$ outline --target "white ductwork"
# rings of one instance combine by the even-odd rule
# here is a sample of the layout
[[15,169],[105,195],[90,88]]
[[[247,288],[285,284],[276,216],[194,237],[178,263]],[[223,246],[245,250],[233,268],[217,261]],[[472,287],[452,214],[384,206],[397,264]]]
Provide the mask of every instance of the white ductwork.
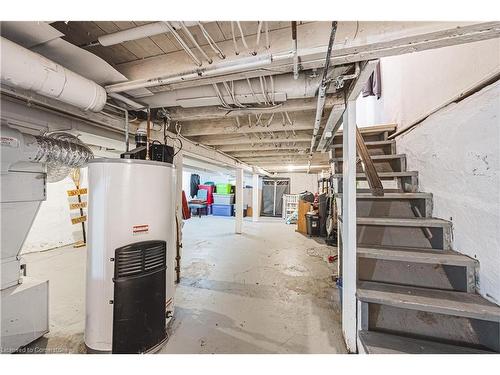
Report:
[[2,37],[1,42],[1,83],[13,87],[33,91],[39,94],[56,99],[81,109],[96,112],[102,111],[107,99],[106,90],[94,82],[81,76],[50,60]]
[[[109,34],[98,37],[99,44],[103,46],[109,46],[119,44],[124,42],[136,40],[152,36],[171,32],[170,25],[177,29],[183,28],[181,22],[171,22],[169,23],[161,21],[143,25]],[[194,26],[199,22],[193,21],[184,21],[185,26]]]

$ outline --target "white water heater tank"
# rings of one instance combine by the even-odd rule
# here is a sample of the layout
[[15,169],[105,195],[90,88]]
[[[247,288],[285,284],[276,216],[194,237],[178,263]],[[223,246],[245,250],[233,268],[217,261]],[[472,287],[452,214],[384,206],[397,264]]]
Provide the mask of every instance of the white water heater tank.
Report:
[[131,159],[103,159],[91,160],[88,165],[89,171],[88,243],[87,250],[85,342],[88,352],[140,353],[154,350],[167,339],[166,326],[173,313],[174,297],[174,278],[176,242],[175,217],[175,173],[172,164],[163,162]]

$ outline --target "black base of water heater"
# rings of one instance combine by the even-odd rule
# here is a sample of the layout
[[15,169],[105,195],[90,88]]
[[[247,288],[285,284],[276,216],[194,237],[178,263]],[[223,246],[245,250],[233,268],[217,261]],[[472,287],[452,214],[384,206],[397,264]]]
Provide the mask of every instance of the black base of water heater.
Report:
[[113,330],[112,353],[119,353],[128,354],[149,352],[166,340],[167,336],[166,327],[166,241],[144,241],[135,243],[116,249],[115,256],[113,314]]

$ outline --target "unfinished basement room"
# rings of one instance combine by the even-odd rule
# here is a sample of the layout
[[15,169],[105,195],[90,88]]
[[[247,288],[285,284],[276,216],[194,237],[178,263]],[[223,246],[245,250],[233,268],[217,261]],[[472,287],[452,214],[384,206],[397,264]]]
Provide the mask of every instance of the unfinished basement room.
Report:
[[[351,20],[317,6],[313,13],[326,19],[301,21],[300,9],[293,15],[267,14],[265,6],[248,21],[243,8],[205,18],[170,13],[166,4],[136,13],[137,4],[119,12],[74,14],[70,17],[32,14],[30,20],[1,20],[1,352],[21,366],[23,354],[157,354],[175,358],[177,354],[303,354],[494,354],[480,358],[500,358],[500,24],[490,20],[467,21]],[[81,356],[77,358],[130,358],[130,356]],[[369,358],[350,355],[327,358]]]

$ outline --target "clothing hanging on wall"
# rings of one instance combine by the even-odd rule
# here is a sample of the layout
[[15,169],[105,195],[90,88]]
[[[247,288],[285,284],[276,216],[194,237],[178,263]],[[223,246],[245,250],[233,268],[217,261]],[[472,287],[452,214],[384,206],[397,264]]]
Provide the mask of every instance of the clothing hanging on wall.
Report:
[[376,96],[379,100],[381,96],[381,77],[380,62],[376,65],[375,69],[369,78],[362,90],[362,95],[363,97],[372,96]]
[[197,174],[191,174],[190,185],[190,197],[194,197],[197,195],[200,183],[200,176]]

